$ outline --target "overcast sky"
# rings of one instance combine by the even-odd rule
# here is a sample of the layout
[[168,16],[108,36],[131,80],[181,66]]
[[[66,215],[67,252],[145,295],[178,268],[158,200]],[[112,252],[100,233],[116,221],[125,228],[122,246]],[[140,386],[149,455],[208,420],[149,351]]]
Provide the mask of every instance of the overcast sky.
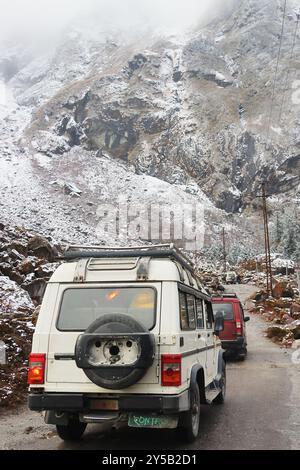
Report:
[[100,29],[109,29],[113,24],[113,27],[127,29],[149,27],[172,32],[181,31],[200,20],[206,15],[208,10],[211,12],[219,9],[221,4],[228,3],[235,0],[0,0],[0,40],[9,39],[13,37],[24,38],[37,38],[46,39],[57,35],[69,25],[75,22],[82,22],[88,18],[96,19]]

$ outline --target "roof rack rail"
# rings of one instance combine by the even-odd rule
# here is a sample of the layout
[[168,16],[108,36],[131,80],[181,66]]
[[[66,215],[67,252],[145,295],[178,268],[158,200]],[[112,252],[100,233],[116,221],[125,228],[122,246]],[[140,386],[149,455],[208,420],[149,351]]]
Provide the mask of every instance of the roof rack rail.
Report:
[[212,294],[211,297],[214,298],[238,298],[237,294],[235,293],[231,293],[221,292],[217,294]]
[[70,260],[86,258],[105,258],[140,257],[171,258],[175,259],[190,271],[194,272],[194,263],[172,243],[170,244],[152,245],[133,247],[109,247],[94,245],[69,245],[66,249],[63,255],[59,260]]

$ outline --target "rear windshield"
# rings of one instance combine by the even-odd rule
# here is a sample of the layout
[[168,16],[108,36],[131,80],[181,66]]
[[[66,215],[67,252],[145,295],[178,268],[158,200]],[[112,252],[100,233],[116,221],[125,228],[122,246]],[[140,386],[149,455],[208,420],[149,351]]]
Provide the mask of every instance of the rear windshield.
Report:
[[224,318],[224,320],[234,320],[233,307],[232,303],[212,303],[214,315],[215,315],[219,312],[221,312]]
[[103,315],[108,314],[125,314],[135,319],[142,324],[145,328],[149,330],[153,328],[155,324],[155,307],[156,291],[152,288],[134,288],[120,287],[118,288],[100,288],[68,289],[64,292],[60,309],[57,325],[57,329],[64,331],[84,331],[90,324]]

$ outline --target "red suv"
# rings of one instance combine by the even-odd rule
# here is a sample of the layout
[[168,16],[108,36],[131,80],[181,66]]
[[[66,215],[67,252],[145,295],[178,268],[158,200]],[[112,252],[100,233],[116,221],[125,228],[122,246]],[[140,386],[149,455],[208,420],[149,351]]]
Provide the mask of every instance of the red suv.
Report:
[[227,294],[225,292],[223,296],[213,296],[212,301],[214,316],[217,312],[221,312],[224,318],[224,329],[220,334],[222,345],[226,352],[231,353],[243,360],[246,356],[247,352],[247,343],[245,323],[249,321],[250,317],[244,315],[244,311],[241,303],[236,294]]

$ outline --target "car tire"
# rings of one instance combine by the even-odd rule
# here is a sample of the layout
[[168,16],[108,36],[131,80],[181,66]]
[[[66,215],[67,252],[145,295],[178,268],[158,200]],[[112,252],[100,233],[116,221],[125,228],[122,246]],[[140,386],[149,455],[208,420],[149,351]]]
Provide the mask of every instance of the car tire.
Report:
[[224,404],[225,400],[226,392],[226,367],[224,361],[223,363],[223,369],[222,376],[220,382],[221,391],[220,392],[216,398],[214,399],[213,403],[218,405],[223,404]]
[[87,425],[86,423],[82,423],[78,420],[72,420],[66,425],[56,425],[56,427],[57,433],[60,438],[65,441],[77,441],[81,439],[82,435],[83,435]]
[[244,361],[246,359],[247,355],[247,349],[246,347],[239,353],[238,357],[240,361]]
[[[78,337],[75,348],[75,359],[77,367],[82,368],[86,376],[95,384],[105,389],[116,390],[126,388],[138,382],[146,373],[153,363],[155,355],[155,340],[153,335],[142,325],[134,319],[126,315],[116,314],[104,315],[93,322],[86,330],[84,334]],[[121,333],[130,338],[132,334],[136,334],[140,339],[141,349],[140,356],[134,365],[110,366],[95,366],[91,368],[85,359],[88,355],[85,350],[90,343],[86,341],[91,333],[97,335],[100,339],[103,333],[106,342],[108,334],[112,338],[116,335]]]
[[198,438],[200,429],[200,393],[198,385],[190,389],[190,410],[182,413],[179,419],[178,431],[182,440],[188,443],[192,443]]

